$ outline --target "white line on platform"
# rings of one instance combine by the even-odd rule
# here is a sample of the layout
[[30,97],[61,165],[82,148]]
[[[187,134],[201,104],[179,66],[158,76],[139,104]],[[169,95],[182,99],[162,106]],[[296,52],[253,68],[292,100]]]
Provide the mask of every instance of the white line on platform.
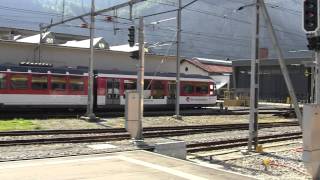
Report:
[[118,156],[119,159],[132,163],[139,165],[140,165],[151,168],[168,173],[179,177],[191,180],[206,180],[208,179],[204,178],[187,173],[172,169],[172,168],[165,167],[160,165],[154,164],[139,160],[123,156]]

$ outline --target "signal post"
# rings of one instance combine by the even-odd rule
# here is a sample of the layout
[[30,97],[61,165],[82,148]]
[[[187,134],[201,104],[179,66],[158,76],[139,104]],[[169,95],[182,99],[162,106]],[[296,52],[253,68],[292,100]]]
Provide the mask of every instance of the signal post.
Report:
[[307,35],[308,42],[308,46],[309,50],[314,50],[315,54],[314,68],[315,68],[313,76],[315,81],[315,96],[314,94],[315,99],[314,104],[308,104],[304,105],[303,112],[303,122],[302,126],[303,138],[303,160],[306,168],[311,175],[313,179],[320,179],[320,135],[319,131],[320,127],[320,116],[319,118],[320,110],[320,74],[319,76],[320,68],[320,39],[319,24],[320,26],[319,10],[320,0],[303,0],[303,28]]

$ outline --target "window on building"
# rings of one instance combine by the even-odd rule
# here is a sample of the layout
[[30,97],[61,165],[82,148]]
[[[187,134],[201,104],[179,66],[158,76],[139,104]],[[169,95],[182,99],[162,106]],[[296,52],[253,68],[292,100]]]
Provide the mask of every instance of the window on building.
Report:
[[186,94],[192,94],[193,92],[193,86],[190,84],[184,84],[183,87],[183,92]]
[[11,81],[11,85],[10,83],[11,89],[13,89],[19,90],[28,89],[28,78],[26,74],[13,74],[10,79]]
[[195,87],[195,89],[196,93],[201,94],[208,94],[208,85],[205,83],[200,83],[202,84],[197,84]]
[[83,77],[70,76],[70,90],[75,91],[84,91],[84,81]]
[[48,89],[48,79],[46,75],[32,75],[32,81],[31,86],[33,90],[44,90]]
[[66,80],[64,76],[52,76],[51,85],[52,83],[52,90],[58,90],[62,91],[66,90]]
[[160,81],[155,80],[154,82],[153,80],[153,98],[156,99],[163,99],[164,97],[164,86],[162,82]]
[[0,73],[0,89],[6,89],[6,74],[2,73]]

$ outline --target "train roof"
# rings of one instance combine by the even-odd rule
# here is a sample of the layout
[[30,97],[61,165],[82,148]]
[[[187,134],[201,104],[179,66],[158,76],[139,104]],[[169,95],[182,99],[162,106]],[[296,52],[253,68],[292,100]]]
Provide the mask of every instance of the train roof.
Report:
[[[65,74],[67,73],[77,75],[83,75],[88,72],[88,69],[84,68],[80,69],[74,68],[70,68],[60,67],[62,68],[48,67],[28,66],[23,66],[13,65],[9,64],[9,65],[5,64],[4,65],[0,65],[0,71],[6,71],[9,69],[13,72],[28,72],[30,71],[36,73],[48,73],[48,70],[49,71],[54,74]],[[97,74],[105,74],[126,75],[137,75],[137,72],[133,71],[129,71],[109,70],[103,70],[99,69],[94,71]],[[153,72],[145,72],[145,76],[167,77],[176,77],[176,73]],[[181,77],[184,78],[206,79],[212,79],[208,76],[206,76],[194,74],[185,74],[181,73]]]
[[[132,71],[128,71],[110,70],[97,70],[96,72],[99,74],[114,74],[131,75],[137,75],[137,72]],[[166,77],[176,77],[176,73],[172,73],[156,72],[145,72],[144,76],[149,76]],[[182,72],[180,76],[183,78],[188,78],[205,79],[212,79],[208,76],[206,76],[194,74],[184,74]]]
[[66,74],[67,72],[70,74],[82,75],[87,72],[86,71],[77,69],[67,68],[60,68],[46,67],[28,66],[7,65],[6,65],[0,65],[0,71],[7,71],[7,69],[10,69],[11,71],[18,72],[26,72],[30,71],[36,73],[48,73],[48,71],[55,74]]

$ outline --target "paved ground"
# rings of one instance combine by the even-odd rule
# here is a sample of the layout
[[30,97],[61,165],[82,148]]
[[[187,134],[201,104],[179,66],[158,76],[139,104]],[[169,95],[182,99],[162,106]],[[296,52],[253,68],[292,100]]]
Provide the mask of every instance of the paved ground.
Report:
[[63,180],[103,180],[108,179],[125,180],[132,179],[141,180],[146,179],[151,180],[156,179],[165,180],[174,179],[206,180],[204,179],[225,180],[246,180],[251,178],[236,174],[235,174],[211,168],[200,166],[190,162],[162,156],[157,154],[138,150],[140,151],[133,151],[117,153],[110,153],[102,155],[80,156],[75,157],[59,158],[45,159],[22,161],[0,163],[0,180],[56,180],[56,179]]

